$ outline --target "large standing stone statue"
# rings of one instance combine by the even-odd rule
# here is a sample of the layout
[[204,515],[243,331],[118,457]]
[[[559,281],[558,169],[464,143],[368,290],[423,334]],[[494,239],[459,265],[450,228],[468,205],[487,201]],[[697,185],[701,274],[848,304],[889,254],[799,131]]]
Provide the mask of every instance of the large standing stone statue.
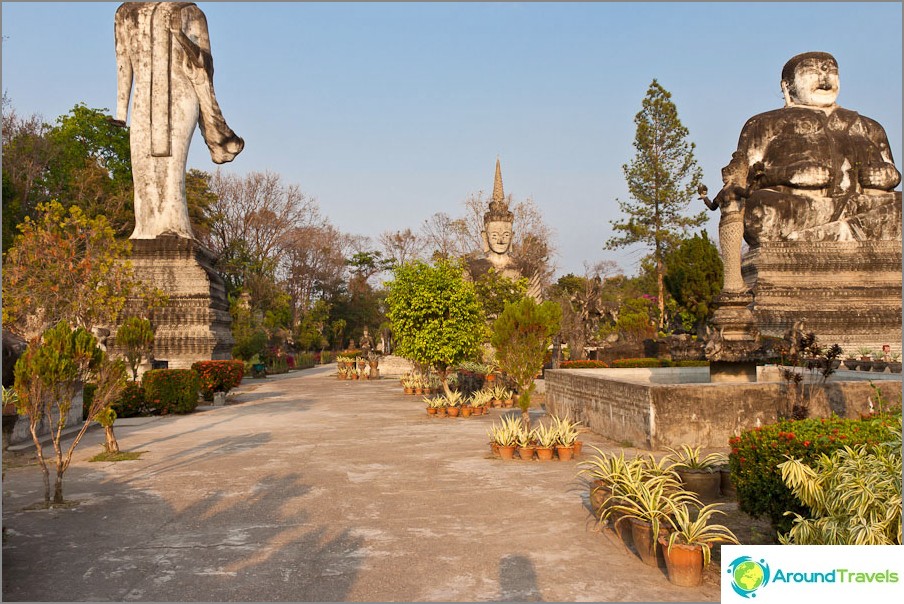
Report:
[[[722,173],[724,186],[712,202],[700,193],[709,208],[722,210],[719,234],[725,272],[722,323],[743,326],[739,318],[748,302],[756,324],[744,326],[755,334],[779,336],[800,323],[827,345],[837,342],[849,351],[856,347],[878,345],[884,340],[901,341],[901,193],[894,190],[901,181],[884,129],[875,121],[836,104],[840,87],[837,61],[825,52],[807,52],[791,58],[782,69],[781,84],[786,106],[751,117],[743,127],[736,151]],[[750,249],[742,259],[742,234]],[[720,328],[719,310],[714,322]]]
[[[213,67],[206,18],[197,5],[183,2],[127,2],[117,8],[114,26],[118,89],[116,119],[124,126],[131,102],[130,139],[134,189],[135,228],[132,234],[132,264],[138,277],[168,294],[167,306],[154,312],[155,339],[153,355],[158,362],[166,361],[170,368],[189,368],[194,361],[231,358],[232,340],[229,306],[222,277],[213,268],[215,256],[192,236],[185,194],[185,173],[189,144],[197,124],[216,164],[232,161],[243,148],[245,142],[227,126],[216,100],[213,87]],[[124,314],[143,312],[136,304]],[[109,345],[113,352],[120,352],[113,337]]]
[[244,148],[244,142],[226,124],[215,97],[213,85],[213,65],[206,19],[202,11],[192,2],[126,2],[119,7],[115,16],[115,37],[118,79],[116,119],[125,124],[131,97],[132,103],[130,139],[134,187],[135,227],[131,239],[152,239],[165,233],[187,238],[193,238],[185,197],[185,169],[189,146],[196,124],[200,124],[201,131],[215,164],[230,162]]

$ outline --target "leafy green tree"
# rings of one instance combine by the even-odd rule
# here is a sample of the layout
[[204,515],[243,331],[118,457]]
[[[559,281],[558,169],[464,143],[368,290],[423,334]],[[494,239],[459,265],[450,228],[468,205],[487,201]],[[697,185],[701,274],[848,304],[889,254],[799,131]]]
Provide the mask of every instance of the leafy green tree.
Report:
[[496,350],[497,361],[500,367],[515,383],[518,389],[518,404],[522,411],[523,422],[529,427],[530,423],[529,410],[531,395],[535,387],[534,378],[542,369],[546,352],[551,342],[552,336],[559,331],[563,311],[557,303],[548,301],[538,304],[529,296],[517,302],[506,304],[503,311],[493,324],[491,343]]
[[665,255],[670,245],[689,229],[703,225],[707,219],[705,210],[691,216],[684,215],[702,180],[702,172],[696,162],[693,152],[695,145],[686,140],[689,132],[681,122],[670,94],[654,78],[642,103],[642,110],[635,115],[636,132],[634,144],[636,155],[630,164],[625,164],[623,168],[632,202],[618,201],[621,211],[628,217],[610,222],[616,234],[606,242],[607,249],[617,249],[641,243],[650,249],[657,277],[658,301],[661,328],[665,319]]
[[[14,367],[15,379],[14,387],[18,395],[17,412],[28,418],[29,426],[43,474],[45,490],[45,504],[50,504],[50,472],[39,433],[40,425],[45,422],[50,431],[56,469],[53,503],[63,503],[63,477],[70,464],[73,453],[90,424],[106,413],[125,387],[126,381],[124,366],[121,362],[111,362],[100,348],[94,336],[82,327],[73,329],[63,320],[43,334],[43,341],[33,339]],[[68,448],[64,450],[62,436],[74,398],[84,383],[93,378],[97,386],[84,423]],[[112,420],[109,431],[112,435]]]
[[513,279],[500,275],[495,269],[491,268],[475,281],[475,289],[486,317],[490,320],[495,319],[504,310],[506,303],[515,302],[525,297],[529,283],[527,278]]
[[115,325],[119,315],[130,298],[143,300],[149,309],[162,303],[164,297],[163,292],[149,288],[135,276],[128,259],[132,247],[128,240],[117,240],[104,215],[90,218],[75,205],[67,211],[57,201],[39,205],[37,219],[26,218],[19,228],[20,232],[5,259],[2,278],[3,290],[2,322],[4,327],[28,340],[33,339],[61,320],[89,330],[101,326]]
[[129,317],[118,328],[115,338],[116,347],[122,349],[128,365],[132,372],[132,380],[137,382],[137,374],[138,368],[143,358],[148,358],[152,349],[154,341],[154,330],[149,320],[139,317]]
[[711,314],[713,301],[721,291],[723,279],[723,266],[718,251],[705,232],[683,240],[675,247],[669,251],[666,257],[667,272],[665,276],[665,284],[677,307],[677,319],[685,331],[691,332],[701,327]]
[[450,394],[447,378],[448,369],[477,355],[486,330],[485,319],[473,283],[465,280],[462,265],[440,259],[432,266],[420,261],[400,265],[393,270],[394,279],[387,283],[387,315],[391,322],[397,354],[423,365],[434,367],[439,375],[446,395]]

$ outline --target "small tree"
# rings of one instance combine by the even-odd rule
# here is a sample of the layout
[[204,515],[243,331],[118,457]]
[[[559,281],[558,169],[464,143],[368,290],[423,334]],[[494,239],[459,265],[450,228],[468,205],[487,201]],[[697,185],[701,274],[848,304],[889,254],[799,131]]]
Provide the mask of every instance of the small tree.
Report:
[[634,147],[637,152],[631,163],[623,166],[629,192],[635,203],[618,201],[621,210],[628,218],[612,222],[613,229],[620,234],[609,239],[606,244],[607,249],[617,249],[639,243],[646,245],[651,251],[657,278],[660,327],[665,323],[665,255],[670,245],[688,229],[703,225],[707,219],[705,210],[687,217],[683,213],[695,195],[702,178],[702,172],[696,163],[693,153],[695,145],[686,141],[689,132],[679,119],[676,106],[671,100],[671,95],[654,78],[642,103],[642,110],[635,116],[636,132]]
[[394,268],[394,279],[386,284],[389,291],[386,300],[388,308],[387,315],[391,322],[398,354],[424,366],[433,366],[439,375],[446,395],[451,395],[447,380],[448,369],[477,355],[486,331],[485,318],[473,284],[464,279],[462,266],[453,262],[440,260],[433,266],[417,261]]
[[550,344],[552,336],[559,331],[563,311],[557,303],[549,301],[538,304],[531,298],[525,298],[517,302],[506,304],[504,310],[494,324],[491,342],[496,349],[497,361],[501,369],[513,379],[518,388],[518,402],[521,409],[524,423],[529,427],[530,423],[529,410],[531,394],[535,386],[534,378],[542,369],[546,351]]
[[665,284],[675,303],[677,321],[686,332],[701,328],[711,314],[713,300],[721,292],[723,279],[723,267],[717,248],[708,238],[704,230],[701,234],[681,240],[680,244],[669,251],[666,257],[667,271],[665,278]]
[[138,317],[130,317],[124,321],[117,331],[115,340],[118,347],[124,349],[124,355],[132,372],[132,380],[137,382],[137,372],[143,358],[148,358],[152,349],[154,341],[154,331],[149,320]]
[[[44,333],[43,341],[33,340],[15,365],[15,388],[19,397],[17,412],[29,419],[29,427],[43,472],[45,489],[45,504],[50,504],[50,473],[38,432],[42,421],[47,421],[55,455],[56,473],[53,503],[63,503],[63,476],[71,461],[73,452],[91,423],[112,404],[126,386],[124,364],[111,362],[100,348],[94,336],[83,328],[72,329],[62,321]],[[68,449],[64,452],[62,444],[62,436],[73,401],[81,386],[93,376],[97,377],[97,388],[83,425]]]

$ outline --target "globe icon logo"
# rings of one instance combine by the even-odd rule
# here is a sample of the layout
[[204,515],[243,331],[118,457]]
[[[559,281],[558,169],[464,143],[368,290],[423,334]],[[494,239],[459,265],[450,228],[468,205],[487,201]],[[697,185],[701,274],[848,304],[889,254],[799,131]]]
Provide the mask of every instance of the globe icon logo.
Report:
[[768,583],[770,576],[770,572],[769,567],[764,560],[756,561],[748,556],[741,556],[731,562],[728,568],[728,573],[731,577],[733,590],[739,595],[746,598],[751,598],[756,597],[756,591],[764,586]]

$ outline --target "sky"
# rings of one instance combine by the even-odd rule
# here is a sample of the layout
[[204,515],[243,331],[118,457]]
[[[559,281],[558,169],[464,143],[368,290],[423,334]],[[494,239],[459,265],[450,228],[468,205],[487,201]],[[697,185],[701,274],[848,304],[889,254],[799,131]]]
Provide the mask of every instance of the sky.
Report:
[[[583,273],[585,263],[611,260],[633,275],[646,249],[605,250],[613,221],[622,219],[617,200],[629,200],[622,167],[634,157],[634,117],[653,78],[671,93],[712,196],[721,186],[720,169],[728,163],[745,120],[756,114],[781,107],[780,74],[785,61],[798,53],[817,50],[833,53],[839,63],[841,87],[838,104],[874,119],[885,127],[899,171],[902,154],[902,6],[901,2],[659,2],[639,3],[605,2],[391,3],[197,2],[207,17],[214,61],[216,96],[227,122],[246,142],[245,150],[221,170],[239,175],[270,170],[318,201],[322,212],[341,232],[376,237],[385,230],[418,229],[434,212],[463,216],[465,198],[480,191],[491,194],[496,158],[501,162],[505,191],[517,202],[531,197],[554,233],[556,274]],[[113,112],[117,96],[113,20],[118,2],[2,2],[2,88],[19,114],[40,114],[50,123],[79,103]],[[196,130],[187,166],[211,172],[217,169]],[[711,213],[707,231],[717,241],[718,213]],[[695,199],[690,209],[699,212],[705,206]]]

